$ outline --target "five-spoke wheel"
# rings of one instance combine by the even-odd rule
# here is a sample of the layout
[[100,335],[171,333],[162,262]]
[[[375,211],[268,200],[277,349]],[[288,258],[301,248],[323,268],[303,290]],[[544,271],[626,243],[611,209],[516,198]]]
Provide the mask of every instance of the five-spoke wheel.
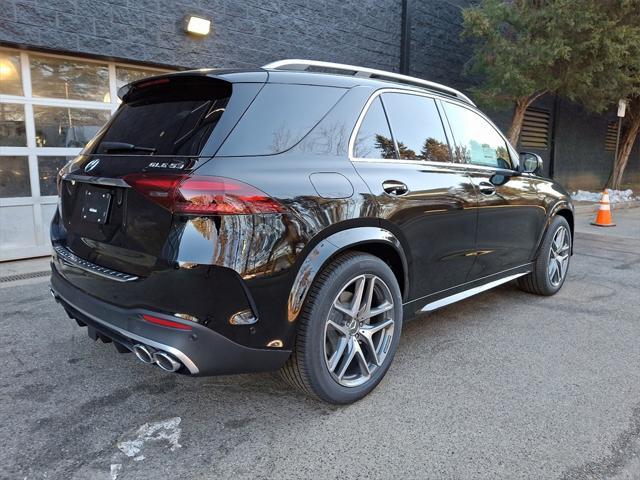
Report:
[[551,243],[549,251],[549,259],[548,272],[549,280],[553,286],[558,286],[564,279],[566,275],[569,261],[570,251],[570,234],[567,228],[563,225],[556,230]]
[[349,281],[335,298],[325,326],[325,360],[327,368],[337,382],[346,387],[358,386],[367,381],[375,370],[383,364],[394,333],[394,325],[393,312],[394,302],[389,288],[382,279],[372,274],[363,274]]
[[328,402],[342,404],[358,400],[371,391],[382,379],[389,367],[397,348],[402,325],[402,301],[400,289],[395,275],[389,266],[379,258],[369,254],[357,252],[348,252],[333,260],[316,278],[307,296],[299,322],[293,354],[282,370],[282,377],[291,384]]
[[528,292],[543,295],[552,295],[559,291],[567,277],[572,249],[572,236],[569,224],[563,216],[555,216],[551,220],[541,244],[538,255],[533,264],[533,269],[531,273],[518,279],[519,287]]

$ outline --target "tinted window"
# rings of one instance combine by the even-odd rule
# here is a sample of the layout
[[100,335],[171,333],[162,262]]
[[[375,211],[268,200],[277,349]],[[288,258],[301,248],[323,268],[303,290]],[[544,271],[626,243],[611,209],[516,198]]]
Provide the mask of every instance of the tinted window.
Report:
[[393,134],[398,146],[400,158],[407,159],[414,159],[443,162],[450,161],[450,152],[443,126],[434,99],[415,95],[395,93],[382,94],[382,99],[387,113]]
[[284,84],[267,84],[261,91],[223,146],[218,155],[224,156],[253,155],[264,155],[282,152],[294,146],[308,133],[338,101],[345,91],[341,88]]
[[380,98],[378,96],[371,104],[361,124],[356,137],[354,147],[354,157],[359,158],[386,159],[397,158],[396,151],[387,120]]
[[454,155],[457,161],[463,163],[469,163],[500,168],[511,169],[512,165],[507,144],[493,126],[475,112],[463,107],[444,102],[446,113],[455,138],[456,144]]
[[[211,86],[195,85],[178,86],[162,85],[156,88],[150,87],[148,91],[132,94],[130,100],[126,97],[126,101],[119,109],[96,147],[95,153],[134,154],[149,154],[148,149],[152,149],[154,155],[166,155],[187,156],[198,155],[224,112],[230,96],[230,85],[217,89]],[[143,149],[126,151],[121,148],[121,144],[130,144]]]

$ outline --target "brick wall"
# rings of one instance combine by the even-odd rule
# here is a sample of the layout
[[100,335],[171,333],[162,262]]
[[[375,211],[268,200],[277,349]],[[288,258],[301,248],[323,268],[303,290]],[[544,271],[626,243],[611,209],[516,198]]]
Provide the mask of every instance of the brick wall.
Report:
[[[270,0],[266,2],[258,0],[186,0],[182,1],[160,0],[113,0],[106,2],[86,0],[0,0],[0,42],[84,54],[89,54],[131,61],[183,67],[252,67],[283,58],[306,58],[351,63],[397,71],[399,66],[401,15],[401,0]],[[213,34],[205,38],[195,38],[184,34],[182,27],[183,17],[188,14],[200,14],[212,20]]]

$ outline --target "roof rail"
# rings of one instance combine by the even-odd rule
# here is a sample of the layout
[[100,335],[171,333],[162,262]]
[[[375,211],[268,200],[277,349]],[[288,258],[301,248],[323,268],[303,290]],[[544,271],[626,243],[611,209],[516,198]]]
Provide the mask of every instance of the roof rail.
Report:
[[457,98],[472,105],[475,105],[468,97],[459,91],[447,86],[418,78],[386,71],[351,65],[313,60],[295,59],[286,59],[264,65],[262,68],[269,70],[299,70],[303,71],[307,70],[311,67],[315,67],[348,72],[353,72],[352,75],[357,77],[386,79],[400,83],[423,87],[439,91]]

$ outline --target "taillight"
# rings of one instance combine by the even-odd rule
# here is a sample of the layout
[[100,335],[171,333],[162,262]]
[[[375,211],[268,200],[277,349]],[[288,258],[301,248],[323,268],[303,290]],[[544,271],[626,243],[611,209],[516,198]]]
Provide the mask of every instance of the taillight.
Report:
[[138,192],[172,212],[199,215],[254,214],[259,213],[280,213],[284,211],[281,204],[254,187],[236,180],[220,177],[196,176],[169,174],[164,175],[148,174],[128,174],[123,179]]

